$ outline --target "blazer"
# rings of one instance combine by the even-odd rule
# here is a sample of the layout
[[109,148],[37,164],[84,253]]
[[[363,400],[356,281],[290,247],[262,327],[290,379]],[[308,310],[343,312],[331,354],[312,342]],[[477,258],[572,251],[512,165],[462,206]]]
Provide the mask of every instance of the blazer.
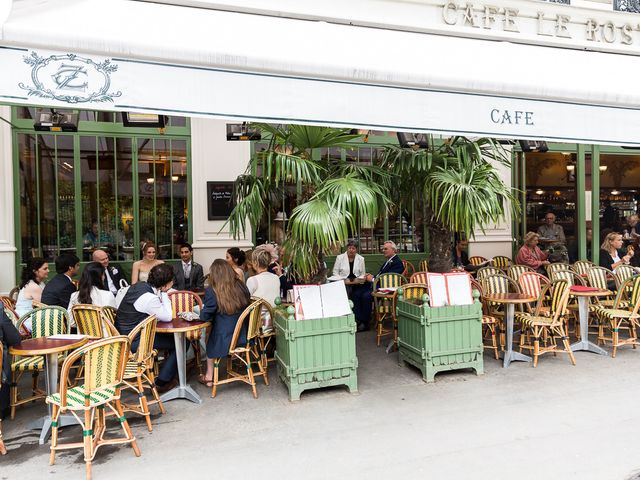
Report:
[[[234,331],[238,320],[244,309],[232,314],[226,314],[219,311],[217,297],[212,288],[208,287],[205,292],[203,304],[203,308],[200,314],[200,320],[213,321],[212,330],[206,345],[207,358],[223,358],[228,355]],[[242,327],[237,343],[239,347],[246,344],[248,321]],[[248,289],[246,292],[248,299],[249,295]]]
[[[612,266],[614,262],[612,257],[609,252],[603,249],[600,249],[599,260],[599,266],[612,270]],[[618,253],[620,259],[627,254],[625,250],[619,250]]]
[[76,287],[72,282],[69,277],[63,274],[57,274],[52,280],[47,283],[42,293],[41,302],[46,305],[51,306],[60,306],[66,309],[69,305],[71,294],[76,291]]
[[404,270],[404,265],[396,253],[395,255],[386,261],[386,263],[382,265],[379,271],[376,276],[377,277],[383,274],[388,273],[395,273],[402,274]]
[[[204,277],[202,265],[192,261],[191,264],[189,290],[204,290]],[[174,283],[173,287],[177,290],[186,290],[186,284],[184,275],[184,271],[182,267],[182,261],[180,261],[174,265]]]
[[[350,272],[349,260],[346,252],[337,256],[335,262],[332,272],[333,276],[338,276],[343,278],[347,278]],[[356,277],[360,277],[366,273],[364,257],[356,253],[354,260],[353,272]]]
[[[122,267],[114,267],[109,265],[105,269],[105,275],[109,277],[113,283],[116,289],[116,293],[121,287],[129,285],[123,274]],[[109,290],[108,289],[108,282],[105,278],[105,289]]]

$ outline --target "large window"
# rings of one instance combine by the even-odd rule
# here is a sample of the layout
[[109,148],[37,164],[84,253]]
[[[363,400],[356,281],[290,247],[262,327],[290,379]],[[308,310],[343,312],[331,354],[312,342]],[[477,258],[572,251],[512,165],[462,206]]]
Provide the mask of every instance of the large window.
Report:
[[83,261],[90,261],[93,250],[100,248],[109,252],[113,260],[132,261],[139,258],[142,242],[151,241],[157,244],[159,257],[165,259],[179,258],[179,244],[189,239],[188,200],[188,174],[189,140],[186,119],[170,119],[170,124],[178,125],[179,135],[170,134],[171,126],[163,136],[154,129],[133,129],[130,135],[118,120],[119,114],[100,112],[81,112],[78,134],[35,132],[31,121],[32,109],[19,108],[13,120],[19,125],[15,131],[17,186],[19,198],[17,234],[20,239],[20,261],[24,263],[31,256],[41,256],[50,261],[63,252],[73,252]]

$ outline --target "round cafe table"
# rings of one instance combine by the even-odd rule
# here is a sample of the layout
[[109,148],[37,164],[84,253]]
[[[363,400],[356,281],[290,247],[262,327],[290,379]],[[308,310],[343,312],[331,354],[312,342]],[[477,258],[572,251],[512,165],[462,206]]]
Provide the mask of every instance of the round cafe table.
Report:
[[588,340],[588,299],[591,297],[608,296],[612,294],[611,291],[603,289],[594,289],[591,290],[579,291],[570,290],[570,294],[575,297],[577,297],[578,305],[580,328],[580,340],[579,340],[571,345],[571,351],[588,351],[602,355],[608,356],[608,352],[595,344]]
[[531,362],[532,358],[521,353],[513,351],[512,347],[513,341],[513,336],[515,309],[515,305],[529,303],[537,299],[532,296],[519,293],[503,293],[501,294],[489,294],[484,297],[489,301],[506,305],[506,316],[505,320],[507,325],[506,348],[503,359],[503,367],[507,368],[512,361],[524,361]]
[[211,322],[199,321],[186,321],[180,318],[176,318],[169,322],[157,322],[156,333],[172,333],[174,337],[179,381],[179,385],[161,396],[162,402],[183,398],[198,404],[202,404],[202,400],[196,392],[186,383],[186,360],[185,337],[187,332],[206,328]]
[[[60,338],[42,337],[22,340],[20,343],[9,348],[9,353],[13,355],[28,356],[44,356],[45,360],[45,368],[46,390],[48,396],[58,391],[58,355],[66,351],[75,349],[85,344],[89,339],[84,336],[64,335]],[[51,418],[52,408],[50,404],[46,404],[48,412],[46,416],[32,422],[29,426],[30,429],[41,429],[41,434],[39,440],[39,444],[44,444],[50,435],[51,425]],[[59,427],[77,424],[77,420],[71,415],[61,415],[58,421]]]

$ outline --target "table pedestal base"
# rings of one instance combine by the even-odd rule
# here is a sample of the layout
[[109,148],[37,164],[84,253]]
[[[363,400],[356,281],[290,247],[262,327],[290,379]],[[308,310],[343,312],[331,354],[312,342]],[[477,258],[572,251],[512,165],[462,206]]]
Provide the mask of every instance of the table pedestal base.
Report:
[[176,399],[186,399],[197,404],[202,404],[203,402],[199,395],[195,392],[191,386],[188,385],[184,386],[179,386],[165,393],[160,397],[162,402],[165,402]]
[[522,361],[531,362],[532,358],[523,354],[512,350],[513,344],[514,323],[515,311],[515,306],[512,302],[506,305],[506,321],[507,325],[506,340],[506,349],[503,355],[503,368],[507,368],[512,361]]
[[579,296],[578,298],[579,316],[581,339],[570,346],[572,351],[588,351],[602,355],[608,356],[608,352],[600,347],[594,344],[588,340],[588,317],[589,313],[588,306],[588,298],[584,296]]
[[532,358],[524,354],[512,350],[503,352],[503,368],[507,368],[512,361],[520,361],[531,362]]
[[202,404],[202,400],[196,392],[186,383],[186,361],[185,338],[185,332],[174,332],[174,338],[176,353],[179,382],[179,386],[165,393],[160,397],[162,402],[165,402],[176,399],[186,399],[197,404]]
[[573,352],[578,351],[587,351],[598,354],[608,356],[608,352],[595,344],[587,340],[580,340],[571,345],[571,349]]
[[[50,416],[46,416],[31,422],[28,426],[29,429],[34,430],[42,430],[39,439],[39,444],[42,445],[46,443],[51,433],[51,426],[52,420]],[[58,419],[58,428],[73,425],[78,425],[77,419],[72,415],[60,415]]]

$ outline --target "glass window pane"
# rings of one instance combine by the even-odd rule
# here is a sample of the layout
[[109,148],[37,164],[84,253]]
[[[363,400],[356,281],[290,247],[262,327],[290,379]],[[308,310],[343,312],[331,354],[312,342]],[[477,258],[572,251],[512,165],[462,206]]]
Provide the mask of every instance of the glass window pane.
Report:
[[74,166],[73,136],[69,135],[57,135],[57,179],[58,201],[58,225],[59,249],[61,253],[76,253],[76,229],[75,220],[76,216],[75,205],[74,176]]
[[118,246],[116,250],[116,260],[123,260],[130,261],[134,260],[134,232],[133,187],[133,167],[132,140],[129,138],[118,138],[115,140],[116,146],[115,153],[116,157],[115,168],[112,174],[116,180],[114,182],[114,193],[116,200],[117,220],[114,232],[114,238]]
[[188,237],[188,194],[187,171],[187,162],[186,141],[182,140],[173,140],[171,143],[171,168],[172,174],[171,178],[172,188],[173,240],[172,258],[179,258],[179,247],[181,243],[187,242],[192,243]]
[[41,254],[48,261],[53,261],[58,252],[57,237],[56,178],[56,160],[55,135],[49,134],[37,136],[38,145],[39,201],[39,223]]
[[36,140],[35,135],[23,134],[17,134],[18,146],[19,190],[20,200],[20,214],[19,212],[22,246],[21,244],[22,255],[21,262],[26,262],[31,256],[38,256],[37,225],[38,227],[37,206],[36,156]]
[[171,206],[172,176],[170,160],[171,155],[170,140],[162,139],[155,139],[154,144],[155,154],[154,158],[155,164],[155,181],[153,185],[155,189],[155,213],[154,217],[155,221],[158,257],[162,259],[172,258],[172,212]]
[[139,231],[140,246],[149,241],[157,244],[155,229],[155,221],[156,215],[154,207],[155,193],[154,185],[156,180],[157,168],[154,156],[154,143],[152,139],[148,138],[141,138],[137,140],[138,148],[138,165],[139,205],[140,218]]

